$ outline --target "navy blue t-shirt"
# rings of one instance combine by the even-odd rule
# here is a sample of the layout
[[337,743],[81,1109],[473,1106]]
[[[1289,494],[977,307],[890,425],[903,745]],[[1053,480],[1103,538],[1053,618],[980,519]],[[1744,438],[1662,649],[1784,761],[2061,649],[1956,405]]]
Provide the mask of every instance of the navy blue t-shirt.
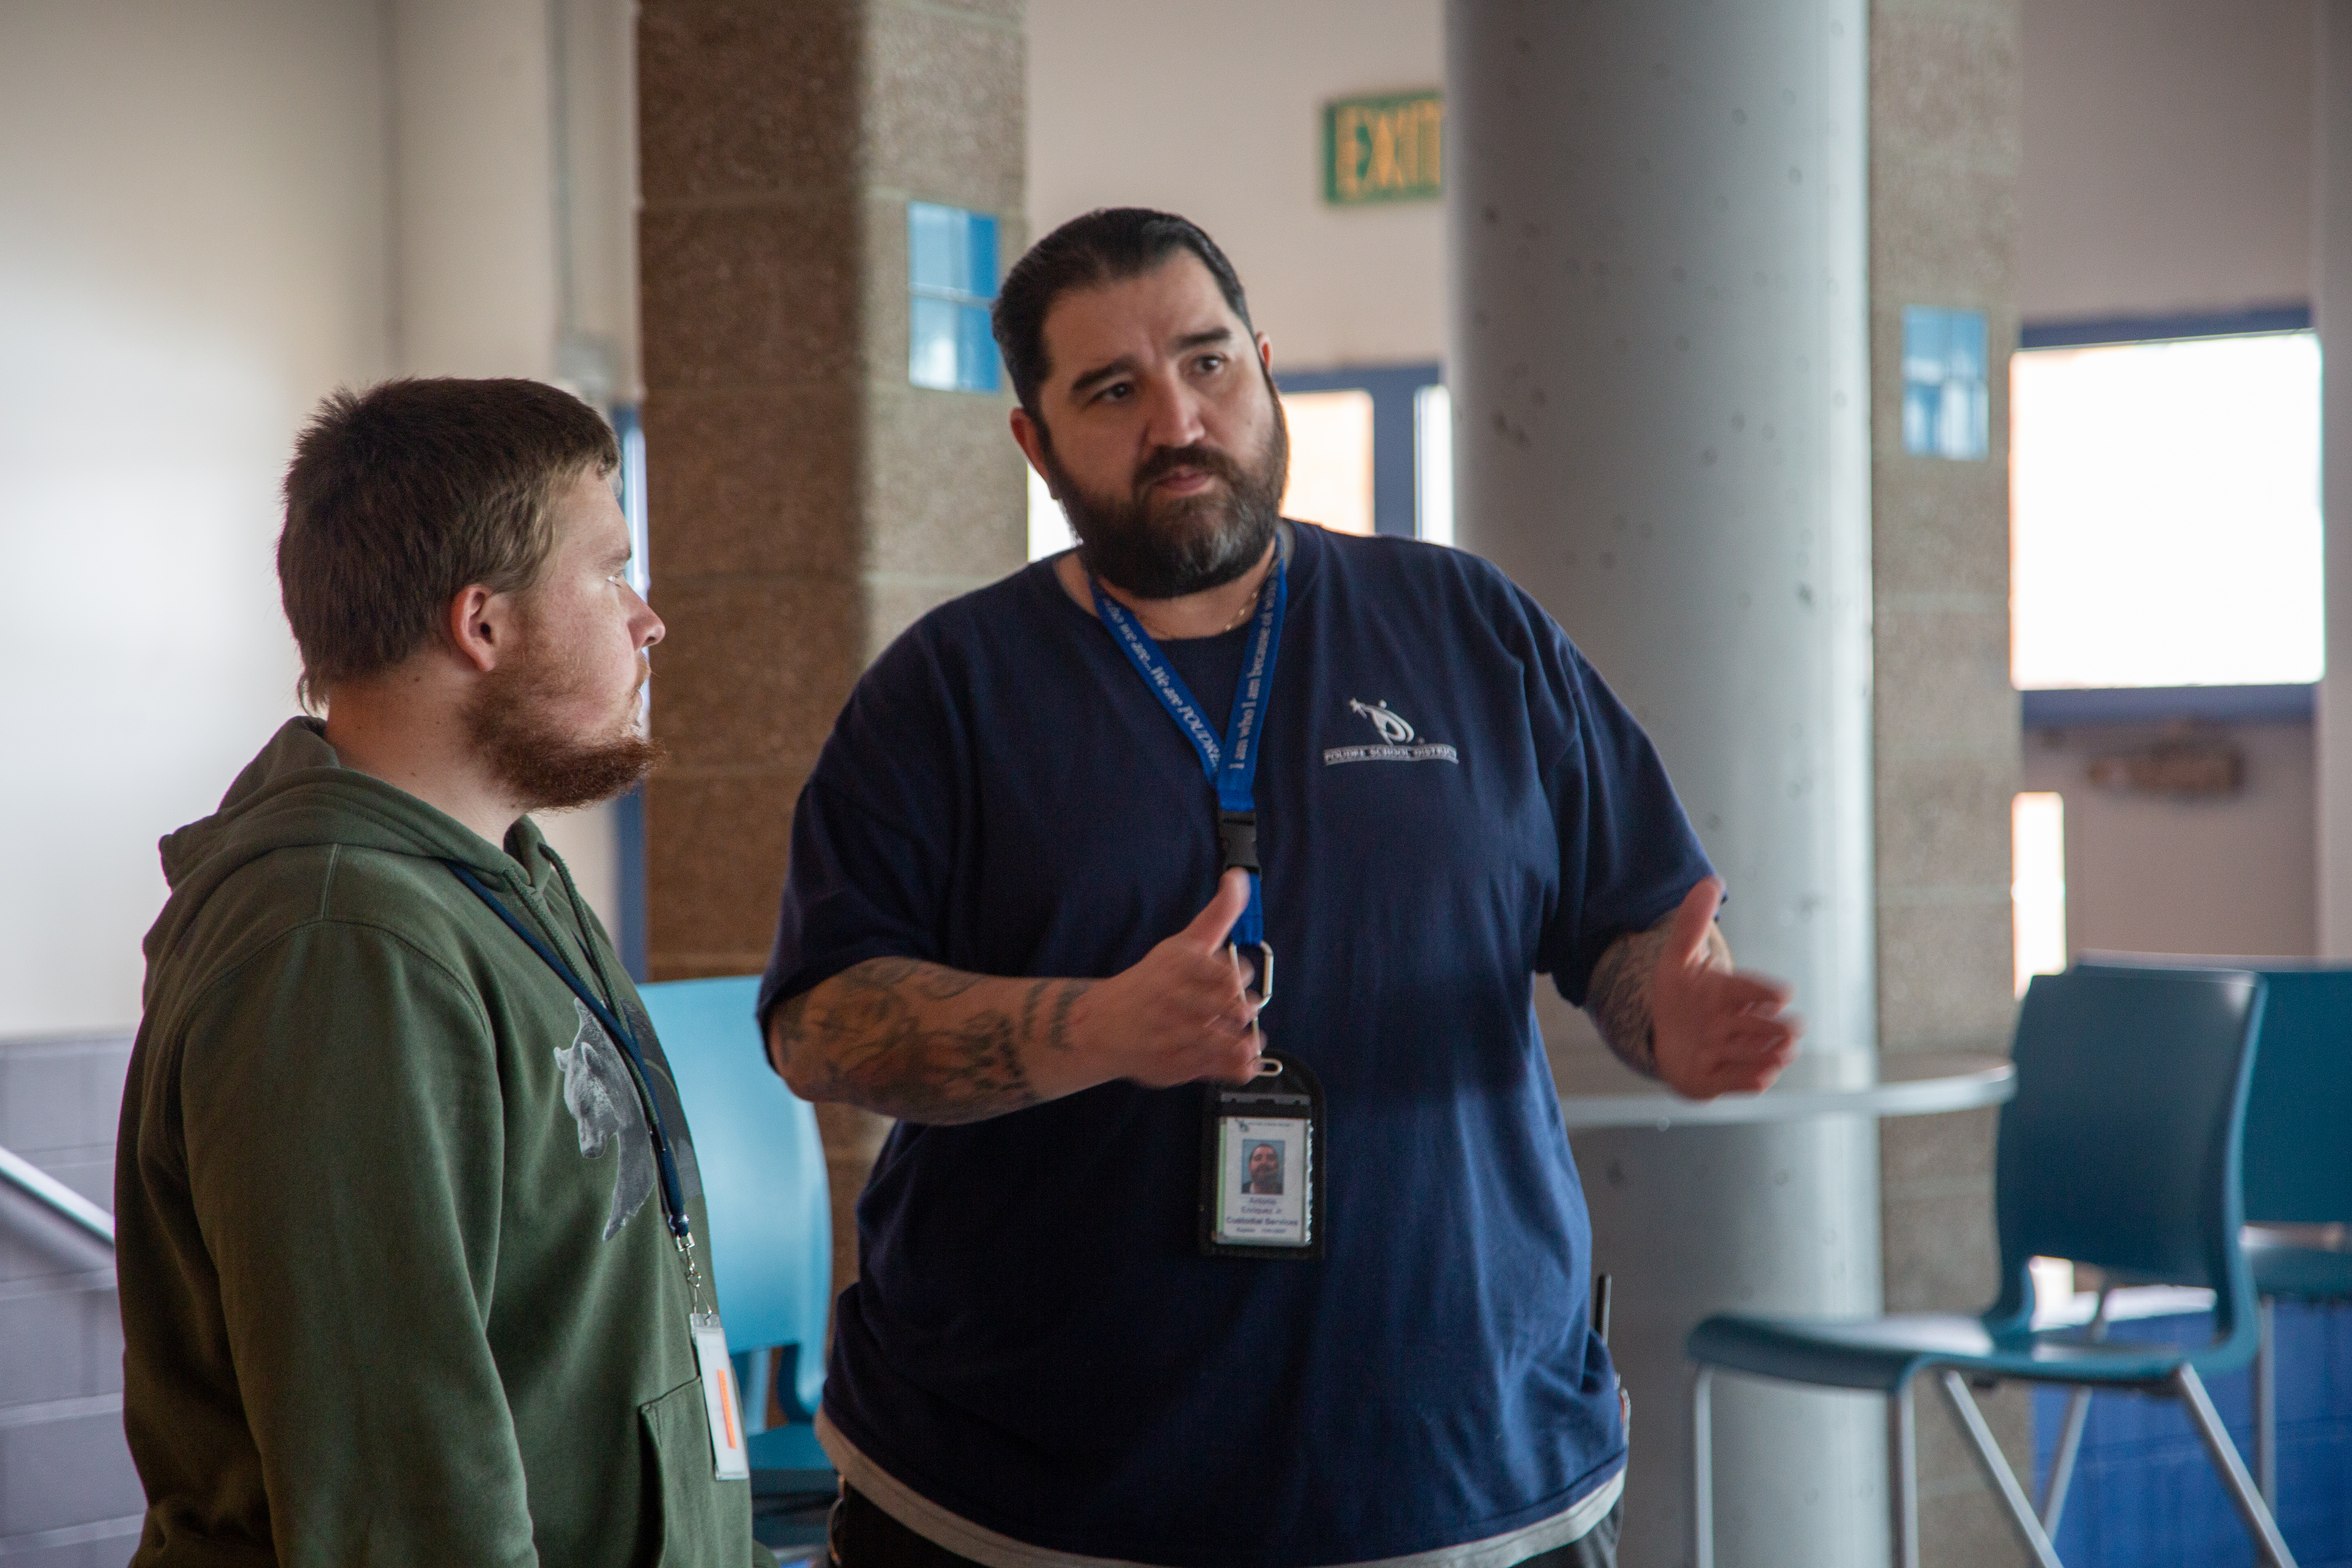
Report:
[[[1587,1327],[1589,1222],[1531,1010],[1531,974],[1547,972],[1574,1003],[1610,940],[1657,922],[1709,868],[1648,740],[1552,620],[1495,568],[1464,552],[1295,526],[1286,625],[1267,709],[1255,792],[1267,936],[1279,959],[1268,1042],[1309,1065],[1328,1096],[1323,1261],[1203,1258],[1196,1245],[1203,1089],[1115,1083],[972,1125],[896,1127],[857,1207],[864,1277],[840,1298],[824,1405],[832,1423],[887,1475],[966,1521],[1062,1552],[1178,1565],[1291,1564],[1376,1560],[1496,1536],[1557,1516],[1616,1473],[1625,1454],[1612,1365]],[[1110,976],[1186,924],[1213,893],[1220,867],[1213,792],[1191,745],[1099,623],[1040,563],[924,616],[860,680],[800,801],[765,1009],[867,958],[906,955],[984,974]],[[1246,633],[1162,645],[1222,731]]]

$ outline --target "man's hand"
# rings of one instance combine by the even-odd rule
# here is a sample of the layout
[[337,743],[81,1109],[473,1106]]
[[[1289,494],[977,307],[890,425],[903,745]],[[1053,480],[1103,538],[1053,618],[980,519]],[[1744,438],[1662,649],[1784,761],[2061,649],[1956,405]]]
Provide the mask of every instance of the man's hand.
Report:
[[795,1093],[807,1100],[846,1102],[903,1120],[939,1124],[976,1121],[1123,1078],[1158,1088],[1206,1079],[1245,1082],[1262,1047],[1243,972],[1224,942],[1249,898],[1245,872],[1227,872],[1213,898],[1184,930],[1158,944],[1130,969],[1108,980],[987,977],[905,958],[868,959],[773,1009],[768,1026],[771,1059]]
[[1234,1083],[1248,1081],[1263,1046],[1255,1026],[1256,1005],[1245,992],[1245,976],[1227,942],[1231,928],[1248,905],[1248,873],[1236,869],[1225,872],[1213,899],[1184,930],[1159,943],[1134,966],[1092,988],[1073,1014],[1073,1031],[1095,1052],[1103,1078],[1128,1079],[1157,1089],[1205,1079]]
[[1786,984],[1768,977],[1738,971],[1713,918],[1722,897],[1721,882],[1710,878],[1695,886],[1675,912],[1653,929],[1619,937],[1608,946],[1594,969],[1587,1008],[1612,1050],[1629,1065],[1693,1100],[1707,1100],[1726,1092],[1752,1092],[1769,1086],[1792,1057],[1802,1024],[1784,1010],[1791,995]]
[[1727,951],[1714,935],[1714,917],[1723,894],[1721,882],[1709,878],[1694,888],[1672,918],[1650,984],[1654,1058],[1659,1078],[1687,1099],[1706,1100],[1726,1092],[1754,1092],[1769,1087],[1793,1057],[1802,1024],[1786,1010],[1792,992],[1778,979],[1733,969]]

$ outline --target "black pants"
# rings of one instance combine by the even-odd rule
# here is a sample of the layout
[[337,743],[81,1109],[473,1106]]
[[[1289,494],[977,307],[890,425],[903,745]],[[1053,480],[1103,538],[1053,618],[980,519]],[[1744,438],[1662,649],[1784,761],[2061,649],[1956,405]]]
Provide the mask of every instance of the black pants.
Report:
[[[971,1560],[950,1552],[908,1529],[845,1482],[829,1522],[832,1568],[980,1568]],[[1580,1540],[1523,1562],[1518,1568],[1616,1568],[1616,1545],[1622,1523],[1622,1501]]]

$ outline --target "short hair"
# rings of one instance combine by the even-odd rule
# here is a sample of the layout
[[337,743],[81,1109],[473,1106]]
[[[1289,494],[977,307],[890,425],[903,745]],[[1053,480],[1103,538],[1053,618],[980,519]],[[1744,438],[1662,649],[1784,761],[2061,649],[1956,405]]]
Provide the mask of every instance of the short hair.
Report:
[[523,592],[534,584],[553,546],[553,501],[562,486],[587,470],[607,477],[619,466],[619,447],[611,427],[586,404],[556,387],[529,380],[406,379],[330,395],[299,437],[284,483],[285,520],[276,552],[282,603],[303,662],[298,697],[313,708],[334,685],[387,671],[446,631],[442,616],[456,595],[476,583],[498,592]]
[[1227,306],[1254,332],[1243,287],[1230,260],[1203,230],[1180,216],[1144,207],[1100,208],[1065,223],[1029,248],[1003,280],[992,315],[992,330],[1019,401],[1033,419],[1044,422],[1035,395],[1051,371],[1042,335],[1045,320],[1055,301],[1068,291],[1129,279],[1156,269],[1181,248],[1199,259],[1215,281]]

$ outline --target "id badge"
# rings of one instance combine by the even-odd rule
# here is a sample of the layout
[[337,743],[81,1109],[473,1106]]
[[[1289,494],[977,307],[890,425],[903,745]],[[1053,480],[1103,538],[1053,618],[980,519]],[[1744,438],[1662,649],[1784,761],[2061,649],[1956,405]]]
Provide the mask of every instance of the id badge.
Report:
[[1322,1091],[1310,1070],[1292,1058],[1271,1053],[1261,1060],[1261,1076],[1244,1085],[1208,1084],[1204,1097],[1199,1240],[1203,1255],[1318,1260],[1324,1257],[1324,1104]]
[[714,1313],[691,1313],[689,1319],[715,1462],[714,1477],[720,1480],[749,1479],[748,1453],[736,1381],[720,1319]]

